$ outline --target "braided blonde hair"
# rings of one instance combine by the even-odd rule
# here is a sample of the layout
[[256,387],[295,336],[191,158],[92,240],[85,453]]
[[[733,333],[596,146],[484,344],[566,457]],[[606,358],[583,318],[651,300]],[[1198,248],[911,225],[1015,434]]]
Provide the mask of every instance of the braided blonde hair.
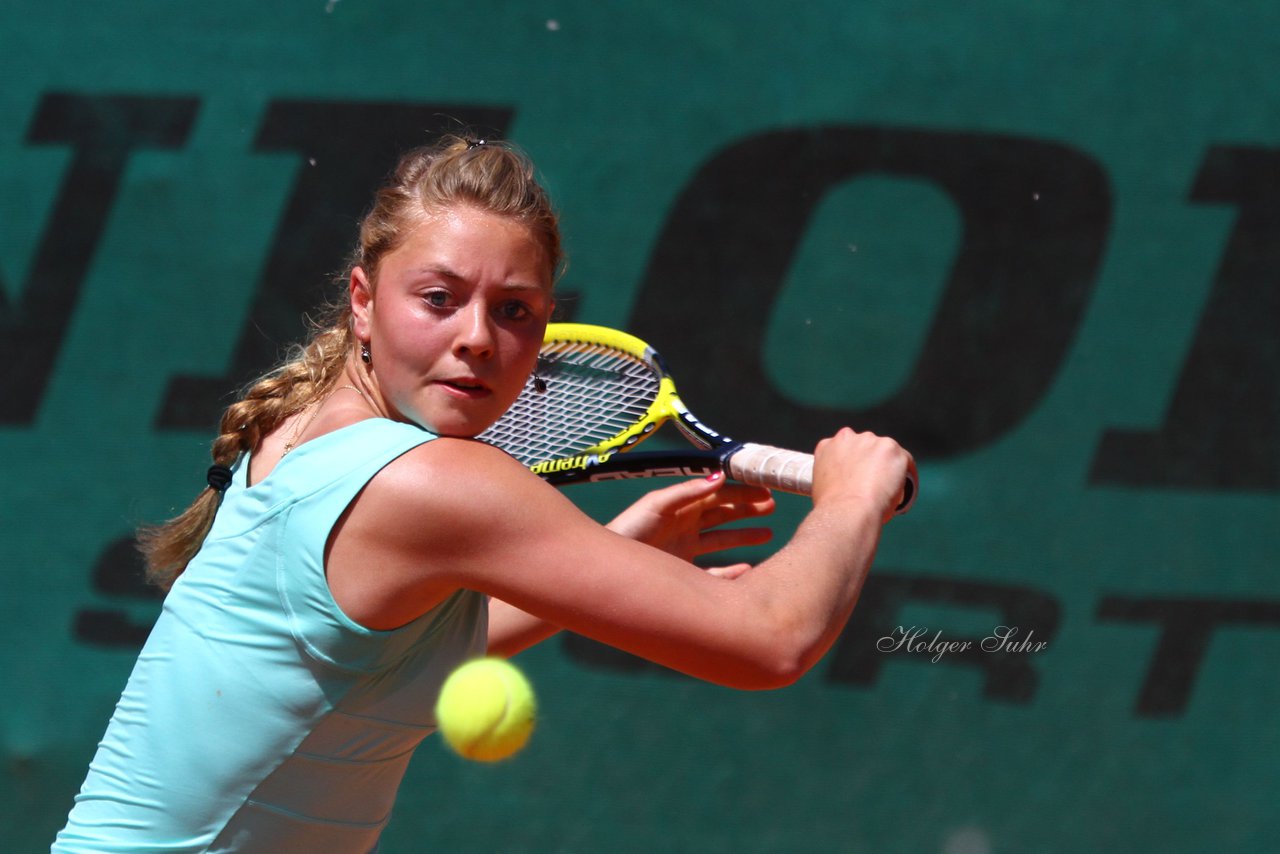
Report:
[[[381,259],[401,245],[409,233],[433,213],[461,204],[513,218],[526,226],[543,247],[549,280],[554,282],[563,264],[558,218],[527,157],[509,144],[447,137],[435,145],[411,151],[402,158],[386,184],[378,192],[359,229],[359,239],[342,279],[344,284],[358,265],[374,284]],[[349,301],[343,293],[314,322],[307,342],[294,347],[282,363],[249,386],[242,398],[225,409],[211,453],[214,465],[230,467],[241,454],[256,450],[262,440],[286,419],[325,397],[336,385],[355,346]],[[141,528],[136,539],[146,561],[148,579],[166,591],[198,551],[212,525],[222,493],[210,486],[180,515],[160,525]]]

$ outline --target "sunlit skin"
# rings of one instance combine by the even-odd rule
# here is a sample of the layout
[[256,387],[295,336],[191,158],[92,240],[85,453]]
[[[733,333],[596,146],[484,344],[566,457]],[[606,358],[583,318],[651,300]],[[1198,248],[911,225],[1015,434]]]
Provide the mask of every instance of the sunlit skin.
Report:
[[370,347],[371,363],[359,366],[371,398],[393,419],[414,422],[442,436],[472,437],[493,423],[515,400],[534,366],[553,304],[551,274],[543,251],[526,226],[513,219],[466,206],[456,206],[431,215],[394,250],[385,256],[373,274],[358,267],[351,273],[350,290],[355,336]]
[[324,402],[287,420],[267,437],[250,462],[252,480],[268,476],[290,439],[296,445],[375,415],[419,424],[443,436],[409,450],[373,477],[333,528],[325,553],[326,574],[334,600],[347,616],[370,629],[391,630],[423,615],[462,588],[490,595],[489,652],[510,656],[563,627],[699,678],[739,687],[774,687],[794,681],[830,647],[851,610],[912,460],[892,441],[843,429],[816,448],[814,507],[783,548],[754,569],[738,563],[706,573],[689,563],[698,556],[767,541],[768,528],[724,525],[770,514],[775,502],[765,489],[717,480],[694,479],[651,492],[603,527],[512,458],[487,443],[470,441],[510,406],[533,368],[552,307],[551,272],[527,229],[517,221],[468,207],[454,207],[426,219],[373,271],[353,270],[349,287],[355,340],[371,348],[367,364],[353,348],[343,378]]

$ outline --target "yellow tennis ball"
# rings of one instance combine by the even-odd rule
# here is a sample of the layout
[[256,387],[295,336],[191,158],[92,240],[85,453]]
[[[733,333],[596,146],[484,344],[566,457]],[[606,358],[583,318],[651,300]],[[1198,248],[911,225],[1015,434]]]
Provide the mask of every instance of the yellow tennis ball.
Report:
[[471,660],[454,670],[444,682],[436,706],[436,719],[444,739],[459,755],[475,761],[492,762],[510,757],[525,746],[534,727],[536,702],[532,687],[522,672],[504,658],[485,657]]

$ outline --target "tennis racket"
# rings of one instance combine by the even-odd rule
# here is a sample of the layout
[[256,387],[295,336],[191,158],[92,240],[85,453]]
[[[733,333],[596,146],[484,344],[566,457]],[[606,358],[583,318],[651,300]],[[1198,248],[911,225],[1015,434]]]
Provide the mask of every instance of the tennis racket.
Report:
[[[660,355],[644,341],[620,330],[585,324],[549,323],[537,366],[512,408],[478,438],[500,447],[553,485],[657,477],[705,476],[720,471],[741,482],[804,495],[812,494],[813,455],[734,439],[711,429],[685,406]],[[627,453],[670,420],[693,448],[651,452]],[[908,477],[897,514],[905,513],[916,499],[916,482]]]

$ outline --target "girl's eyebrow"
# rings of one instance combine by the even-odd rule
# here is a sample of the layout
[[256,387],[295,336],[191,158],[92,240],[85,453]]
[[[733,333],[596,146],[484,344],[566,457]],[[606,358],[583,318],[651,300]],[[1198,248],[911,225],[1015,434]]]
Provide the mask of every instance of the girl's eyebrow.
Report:
[[545,289],[542,285],[535,283],[531,283],[520,281],[510,281],[504,282],[501,286],[504,290],[515,291],[544,291]]
[[425,274],[433,274],[440,275],[447,278],[461,278],[461,276],[445,264],[430,264],[414,270],[411,275],[417,276]]
[[[413,271],[415,277],[427,274],[440,276],[444,278],[461,280],[465,278],[450,267],[441,263],[437,263],[424,266]],[[541,284],[517,280],[503,282],[500,286],[503,290],[514,291],[541,291],[546,290]]]

